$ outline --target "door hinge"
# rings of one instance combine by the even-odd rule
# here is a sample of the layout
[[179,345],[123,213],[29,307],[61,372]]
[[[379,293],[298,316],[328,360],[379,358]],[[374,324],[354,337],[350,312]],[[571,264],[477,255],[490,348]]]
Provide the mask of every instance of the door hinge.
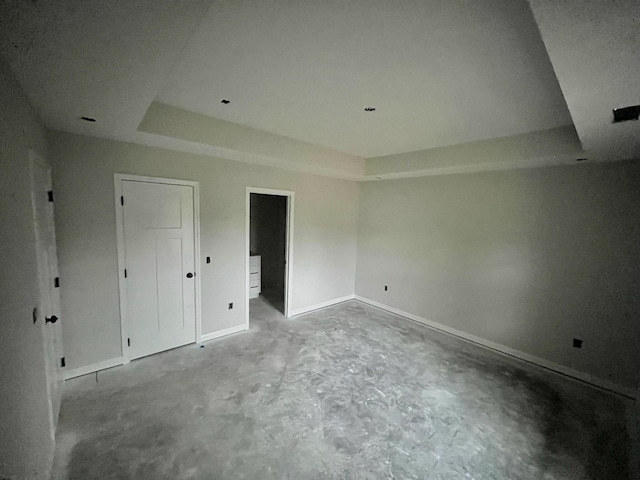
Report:
[[124,278],[127,278],[127,270],[125,267],[124,272]]
[[59,288],[60,286],[60,281],[59,277],[55,277],[54,282],[54,288]]
[[66,365],[65,357],[61,357],[60,361],[60,365],[61,367],[65,367]]
[[128,347],[132,346],[131,345],[130,338],[128,338],[127,341]]
[[54,200],[53,191],[51,190],[47,192],[48,196],[48,200],[49,202],[53,202]]
[[121,205],[124,205],[124,198],[122,195],[120,199],[121,199]]

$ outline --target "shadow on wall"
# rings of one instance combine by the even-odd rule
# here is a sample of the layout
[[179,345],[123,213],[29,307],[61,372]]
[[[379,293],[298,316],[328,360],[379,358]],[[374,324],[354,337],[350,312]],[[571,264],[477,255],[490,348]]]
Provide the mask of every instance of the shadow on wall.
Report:
[[[637,385],[640,358],[636,343],[640,330],[635,319],[640,308],[640,268],[640,229],[636,220],[640,215],[640,169],[637,162],[615,162],[599,164],[421,178],[369,183],[362,186],[356,293],[368,298],[510,348],[631,389]],[[584,350],[574,350],[572,339],[584,340]]]
[[[575,169],[579,182],[560,175],[553,177],[538,175],[535,182],[522,186],[522,194],[518,199],[518,213],[528,218],[529,282],[518,300],[523,307],[516,318],[528,319],[521,325],[523,337],[539,338],[540,329],[552,329],[554,324],[564,326],[564,335],[558,348],[569,353],[564,363],[579,370],[585,370],[584,361],[600,365],[598,376],[609,381],[621,369],[620,352],[634,351],[638,331],[637,326],[629,320],[640,307],[637,292],[640,287],[640,271],[637,267],[640,257],[637,240],[640,232],[634,219],[640,214],[640,205],[636,187],[640,181],[640,170],[629,164],[622,164],[620,170],[613,164],[595,176],[588,167]],[[590,352],[572,359],[573,347],[570,340],[574,337],[583,338]],[[628,356],[624,363],[628,372],[638,371],[638,360]],[[559,194],[537,195],[535,191],[543,191],[542,181],[551,190]],[[545,339],[550,344],[559,342],[558,336]]]

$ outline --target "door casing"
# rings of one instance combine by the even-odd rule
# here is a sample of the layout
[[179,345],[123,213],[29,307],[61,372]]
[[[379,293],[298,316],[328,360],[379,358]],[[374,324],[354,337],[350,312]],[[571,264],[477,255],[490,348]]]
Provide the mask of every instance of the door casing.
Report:
[[[62,397],[63,385],[63,377],[61,361],[64,355],[62,342],[61,319],[51,324],[45,322],[45,317],[57,316],[61,317],[61,306],[59,289],[54,286],[54,280],[59,275],[57,258],[54,215],[53,208],[46,197],[48,191],[53,191],[51,168],[38,154],[30,150],[29,154],[34,233],[37,248],[38,294],[38,316],[36,321],[42,334],[43,346],[45,357],[45,365],[49,414],[49,426],[52,436],[55,436]],[[46,205],[46,212],[38,212],[38,201]]]
[[195,285],[195,324],[196,328],[195,337],[196,343],[202,343],[201,304],[200,219],[199,182],[185,180],[123,174],[114,174],[114,180],[117,246],[119,295],[120,307],[122,358],[123,363],[129,363],[131,359],[128,345],[129,331],[129,320],[127,316],[127,300],[124,272],[126,267],[123,207],[121,201],[123,181],[132,181],[172,185],[189,186],[193,188],[194,196],[194,243]]

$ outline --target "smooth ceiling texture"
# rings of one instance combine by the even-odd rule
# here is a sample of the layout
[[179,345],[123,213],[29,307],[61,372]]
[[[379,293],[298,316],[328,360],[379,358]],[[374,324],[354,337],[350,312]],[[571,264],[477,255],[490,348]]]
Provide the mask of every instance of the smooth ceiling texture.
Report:
[[[595,161],[640,158],[640,121],[612,125],[611,109],[639,103],[636,69],[640,62],[640,40],[637,27],[640,5],[636,0],[346,0],[196,0],[185,2],[166,0],[60,0],[55,2],[10,0],[0,3],[0,52],[48,128],[174,150],[355,180],[373,180],[366,172],[383,157],[386,175],[398,177],[559,164],[586,158]],[[480,141],[487,152],[500,152],[499,157],[479,161],[476,155],[458,157],[459,147],[469,152]],[[178,125],[173,118],[150,115],[159,108],[179,110],[188,121]],[[561,156],[547,132],[567,131]],[[433,151],[443,158],[455,158],[452,164],[433,166]],[[526,148],[531,137],[540,138],[540,148]],[[406,172],[406,155],[414,159],[411,170]],[[147,129],[150,117],[155,117],[157,129]],[[505,141],[524,148],[501,149]],[[255,150],[267,137],[269,149]],[[95,117],[96,123],[82,122],[81,116]],[[226,130],[235,132],[232,140],[224,138]]]
[[[33,105],[49,128],[104,137],[130,139],[156,94],[168,70],[172,67],[185,43],[210,5],[210,0],[191,0],[187,2],[176,2],[172,0],[58,0],[53,2],[9,0],[0,4],[0,48]],[[96,123],[82,122],[81,116],[96,118]]]
[[640,121],[613,124],[612,109],[640,104],[639,70],[640,66],[640,0],[617,0],[613,1],[593,0],[530,0],[544,40],[563,91],[577,131],[585,150],[602,159],[640,158]]
[[[523,0],[458,0],[406,1],[367,0],[307,2],[292,0],[223,0],[214,4],[194,34],[156,100],[174,106],[363,157],[370,157],[425,149],[552,128],[572,123],[527,1]],[[366,106],[375,106],[376,112],[364,112]],[[221,104],[223,98],[231,100],[230,104]]]

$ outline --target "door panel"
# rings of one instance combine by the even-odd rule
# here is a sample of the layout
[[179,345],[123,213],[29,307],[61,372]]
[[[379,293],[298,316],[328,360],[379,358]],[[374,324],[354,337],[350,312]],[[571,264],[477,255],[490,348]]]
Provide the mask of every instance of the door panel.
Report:
[[[184,308],[182,296],[183,280],[186,273],[182,270],[183,263],[182,238],[172,238],[168,239],[156,239],[156,255],[158,295],[158,317],[159,329],[162,331],[169,331],[175,328],[182,329],[184,326]],[[183,321],[174,324],[172,320],[180,317]]]
[[194,272],[195,262],[194,235],[194,211],[193,188],[189,186],[122,180],[122,189],[124,200],[123,210],[125,250],[127,307],[127,318],[130,336],[130,358],[134,359],[186,344],[195,342],[195,277],[188,278],[186,274]]

